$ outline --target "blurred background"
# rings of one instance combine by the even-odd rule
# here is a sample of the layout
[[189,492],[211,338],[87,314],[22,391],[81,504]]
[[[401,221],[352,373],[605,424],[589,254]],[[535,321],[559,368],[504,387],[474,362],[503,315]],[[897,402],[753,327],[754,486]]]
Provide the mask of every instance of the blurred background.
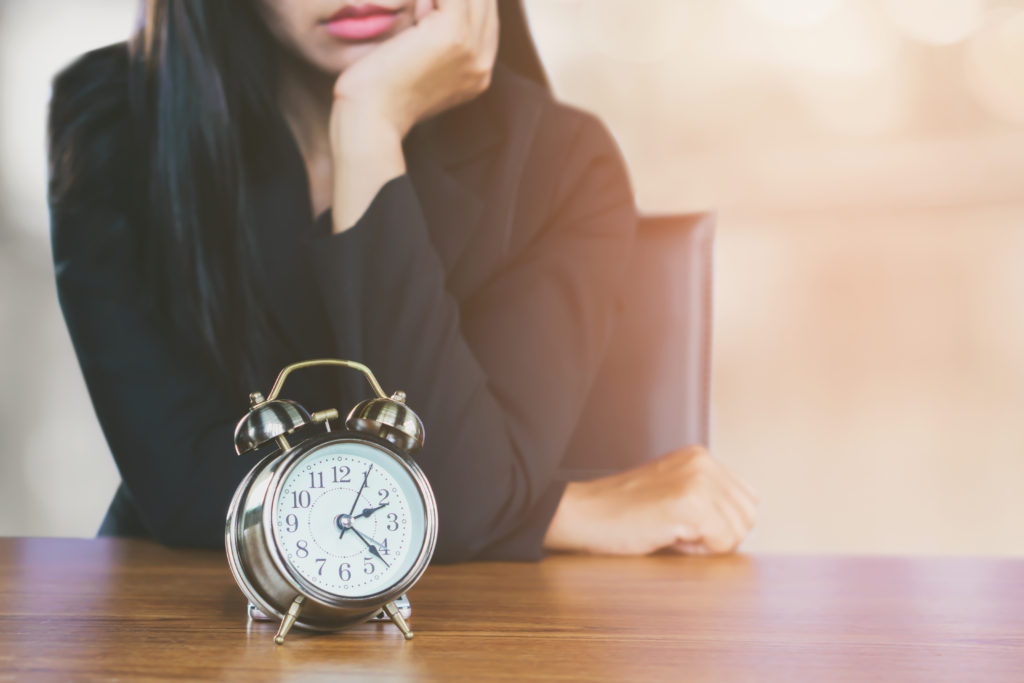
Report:
[[[1024,190],[1024,1],[993,0],[527,0],[526,7],[542,58],[560,98],[602,116],[625,152],[641,209],[649,213],[717,210],[712,450],[761,494],[761,517],[744,549],[761,552],[950,553],[1024,554]],[[51,76],[82,51],[126,38],[135,19],[136,0],[0,0],[0,420],[0,535],[92,536],[119,479],[89,402],[56,301],[50,257],[45,192],[44,125]]]

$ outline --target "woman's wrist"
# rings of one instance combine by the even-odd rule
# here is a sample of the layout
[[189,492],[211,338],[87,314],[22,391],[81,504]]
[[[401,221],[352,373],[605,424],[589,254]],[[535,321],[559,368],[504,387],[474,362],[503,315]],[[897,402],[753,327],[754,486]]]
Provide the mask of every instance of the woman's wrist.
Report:
[[402,147],[402,134],[387,120],[364,109],[339,102],[332,121],[331,136],[334,185],[332,207],[334,233],[342,232],[353,226],[364,213],[382,186],[388,181],[407,172]]
[[569,482],[565,488],[561,499],[543,540],[543,548],[550,551],[585,552],[589,550],[588,531],[597,521],[593,517],[593,511],[588,511],[591,485],[587,482]]

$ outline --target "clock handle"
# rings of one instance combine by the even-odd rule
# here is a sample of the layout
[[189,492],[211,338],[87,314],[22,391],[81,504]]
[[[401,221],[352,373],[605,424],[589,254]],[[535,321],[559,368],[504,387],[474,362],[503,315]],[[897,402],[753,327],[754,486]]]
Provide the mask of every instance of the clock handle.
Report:
[[291,364],[281,370],[265,400],[271,401],[276,399],[286,378],[292,371],[308,367],[328,365],[340,366],[361,371],[366,377],[369,383],[379,398],[388,398],[371,370],[364,364],[352,361],[337,359],[316,359]]

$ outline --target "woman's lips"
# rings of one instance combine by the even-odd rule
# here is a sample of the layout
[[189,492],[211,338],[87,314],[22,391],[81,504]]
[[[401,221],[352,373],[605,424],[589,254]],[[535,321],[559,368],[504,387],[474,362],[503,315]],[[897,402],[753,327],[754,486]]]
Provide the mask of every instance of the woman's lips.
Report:
[[357,6],[347,6],[326,20],[325,25],[328,32],[336,37],[348,40],[368,40],[379,36],[389,31],[398,20],[398,11],[376,5],[368,4]]

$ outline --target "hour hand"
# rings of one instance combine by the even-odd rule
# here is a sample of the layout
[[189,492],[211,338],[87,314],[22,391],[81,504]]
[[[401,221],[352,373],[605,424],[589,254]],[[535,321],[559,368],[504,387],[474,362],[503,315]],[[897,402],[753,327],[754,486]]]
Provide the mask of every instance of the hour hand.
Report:
[[353,519],[363,517],[368,517],[375,512],[380,509],[388,505],[386,502],[372,508],[364,508],[358,515],[354,515]]

